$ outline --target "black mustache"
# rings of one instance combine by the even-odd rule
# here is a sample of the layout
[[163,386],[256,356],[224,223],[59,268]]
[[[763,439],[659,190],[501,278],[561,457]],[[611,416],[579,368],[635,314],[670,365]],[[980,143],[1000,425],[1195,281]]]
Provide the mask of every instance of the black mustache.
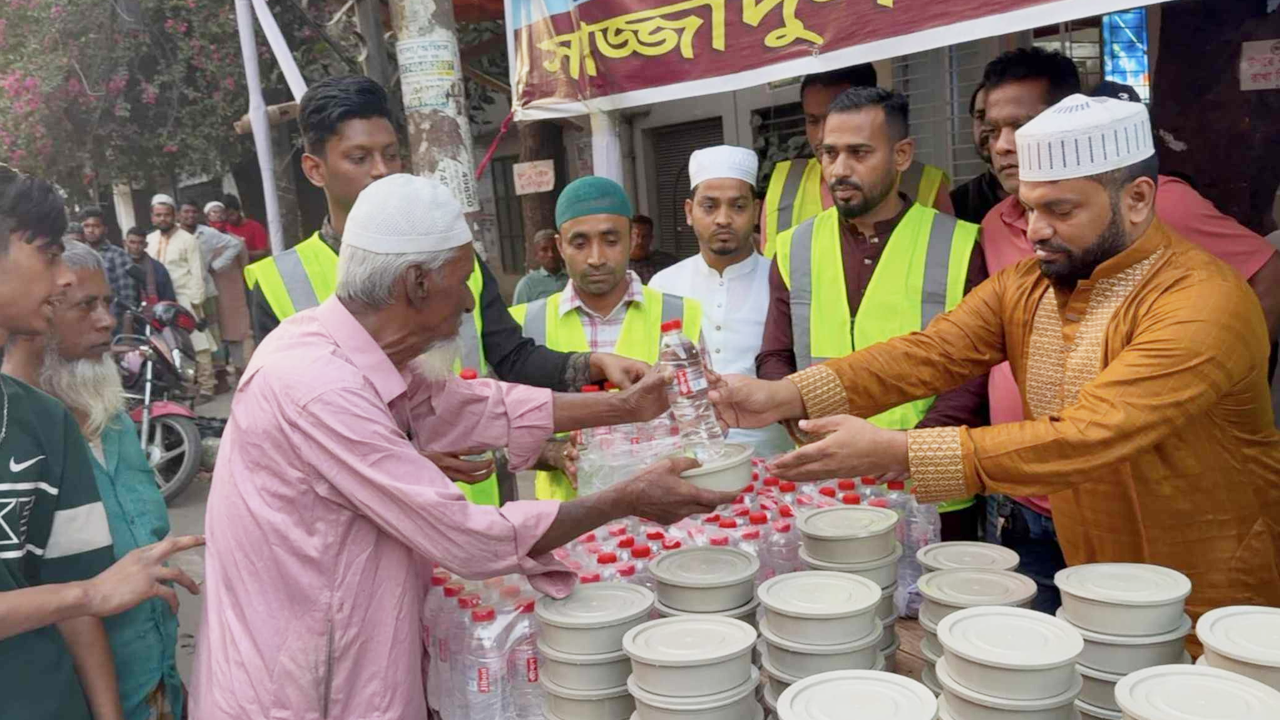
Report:
[[831,183],[830,189],[834,191],[842,189],[850,189],[862,192],[863,188],[858,182],[839,180]]

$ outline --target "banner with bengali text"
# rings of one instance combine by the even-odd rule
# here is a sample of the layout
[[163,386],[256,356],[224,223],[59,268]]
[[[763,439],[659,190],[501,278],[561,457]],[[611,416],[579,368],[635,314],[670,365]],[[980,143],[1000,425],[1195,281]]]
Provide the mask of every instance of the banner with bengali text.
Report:
[[557,117],[622,108],[739,89],[819,71],[863,63],[1158,2],[1148,0],[506,0],[506,21],[512,84],[518,120]]

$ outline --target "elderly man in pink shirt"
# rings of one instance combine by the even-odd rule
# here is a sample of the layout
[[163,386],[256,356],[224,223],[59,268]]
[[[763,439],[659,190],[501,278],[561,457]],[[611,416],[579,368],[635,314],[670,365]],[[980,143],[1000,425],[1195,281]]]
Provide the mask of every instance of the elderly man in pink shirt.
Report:
[[[1028,220],[1018,197],[1018,158],[1014,131],[1066,96],[1080,90],[1080,80],[1074,62],[1058,53],[1034,48],[1009,51],[987,65],[983,80],[987,90],[985,129],[990,132],[993,165],[1008,197],[989,211],[982,223],[982,247],[988,270],[992,275],[1035,255],[1027,236]],[[1156,213],[1167,226],[1235,268],[1248,281],[1260,300],[1274,344],[1280,326],[1280,256],[1264,239],[1223,214],[1182,179],[1160,175],[1156,197]],[[1018,504],[996,509],[996,501],[989,500],[989,528],[1002,538],[987,538],[1016,549],[1023,559],[1020,571],[1035,579],[1040,587],[1035,608],[1053,613],[1060,600],[1052,579],[1055,571],[1065,566],[1052,523],[1048,497],[1015,498]],[[994,367],[989,376],[990,409],[992,425],[1024,420],[1023,398],[1007,362]],[[1124,85],[1104,81],[1092,93],[1122,100],[1139,101],[1136,91]]]
[[191,715],[202,720],[242,720],[247,718],[423,720],[428,716],[423,687],[420,612],[431,561],[469,579],[523,573],[537,589],[557,597],[568,594],[575,580],[549,551],[614,518],[637,514],[664,523],[732,501],[733,495],[696,488],[677,476],[697,463],[689,459],[667,460],[606,491],[565,503],[550,501],[510,502],[500,508],[470,504],[446,476],[419,453],[507,447],[513,468],[528,467],[551,432],[652,418],[665,409],[665,379],[656,373],[623,393],[570,395],[485,380],[458,382],[451,369],[459,323],[474,303],[466,282],[474,264],[471,236],[459,206],[444,187],[429,178],[395,175],[376,181],[361,194],[347,222],[334,297],[285,321],[258,350],[240,382],[218,460],[206,517],[206,595],[191,695]]

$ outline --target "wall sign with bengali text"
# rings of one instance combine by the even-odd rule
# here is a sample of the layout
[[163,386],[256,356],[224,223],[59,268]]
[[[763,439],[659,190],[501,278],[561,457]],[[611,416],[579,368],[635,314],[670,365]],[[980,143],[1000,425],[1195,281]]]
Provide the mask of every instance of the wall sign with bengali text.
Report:
[[1280,39],[1274,40],[1255,41],[1242,43],[1242,51],[1240,65],[1240,83],[1242,91],[1280,89]]
[[556,178],[554,164],[554,160],[548,159],[513,164],[515,195],[524,195],[543,192],[549,192],[554,189]]

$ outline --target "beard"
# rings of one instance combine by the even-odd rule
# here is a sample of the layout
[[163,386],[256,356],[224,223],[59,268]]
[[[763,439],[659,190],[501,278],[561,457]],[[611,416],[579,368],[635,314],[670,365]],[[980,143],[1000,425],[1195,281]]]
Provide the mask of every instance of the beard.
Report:
[[1036,243],[1036,247],[1064,254],[1064,259],[1060,261],[1039,261],[1041,273],[1060,289],[1073,291],[1079,281],[1088,279],[1099,265],[1119,254],[1129,246],[1130,241],[1121,222],[1117,197],[1111,199],[1111,216],[1106,227],[1090,245],[1081,251],[1075,251],[1051,240],[1046,242]]
[[110,355],[69,361],[62,358],[55,343],[50,341],[46,347],[43,364],[39,376],[41,388],[64,403],[75,415],[87,440],[96,441],[112,421],[125,407],[119,371]]
[[[456,372],[455,367],[461,353],[460,341],[456,333],[454,336],[432,342],[425,351],[412,361],[411,366],[416,373],[429,380],[442,380],[453,376]],[[478,373],[482,368],[474,368]],[[463,318],[464,322],[469,319]]]
[[[861,217],[879,206],[893,192],[895,176],[892,172],[885,177],[881,177],[873,186],[865,187],[853,178],[841,178],[834,181],[829,184],[834,204],[843,220],[852,220]],[[836,197],[836,191],[842,189],[852,189],[861,193],[861,199],[848,202],[844,202]]]

